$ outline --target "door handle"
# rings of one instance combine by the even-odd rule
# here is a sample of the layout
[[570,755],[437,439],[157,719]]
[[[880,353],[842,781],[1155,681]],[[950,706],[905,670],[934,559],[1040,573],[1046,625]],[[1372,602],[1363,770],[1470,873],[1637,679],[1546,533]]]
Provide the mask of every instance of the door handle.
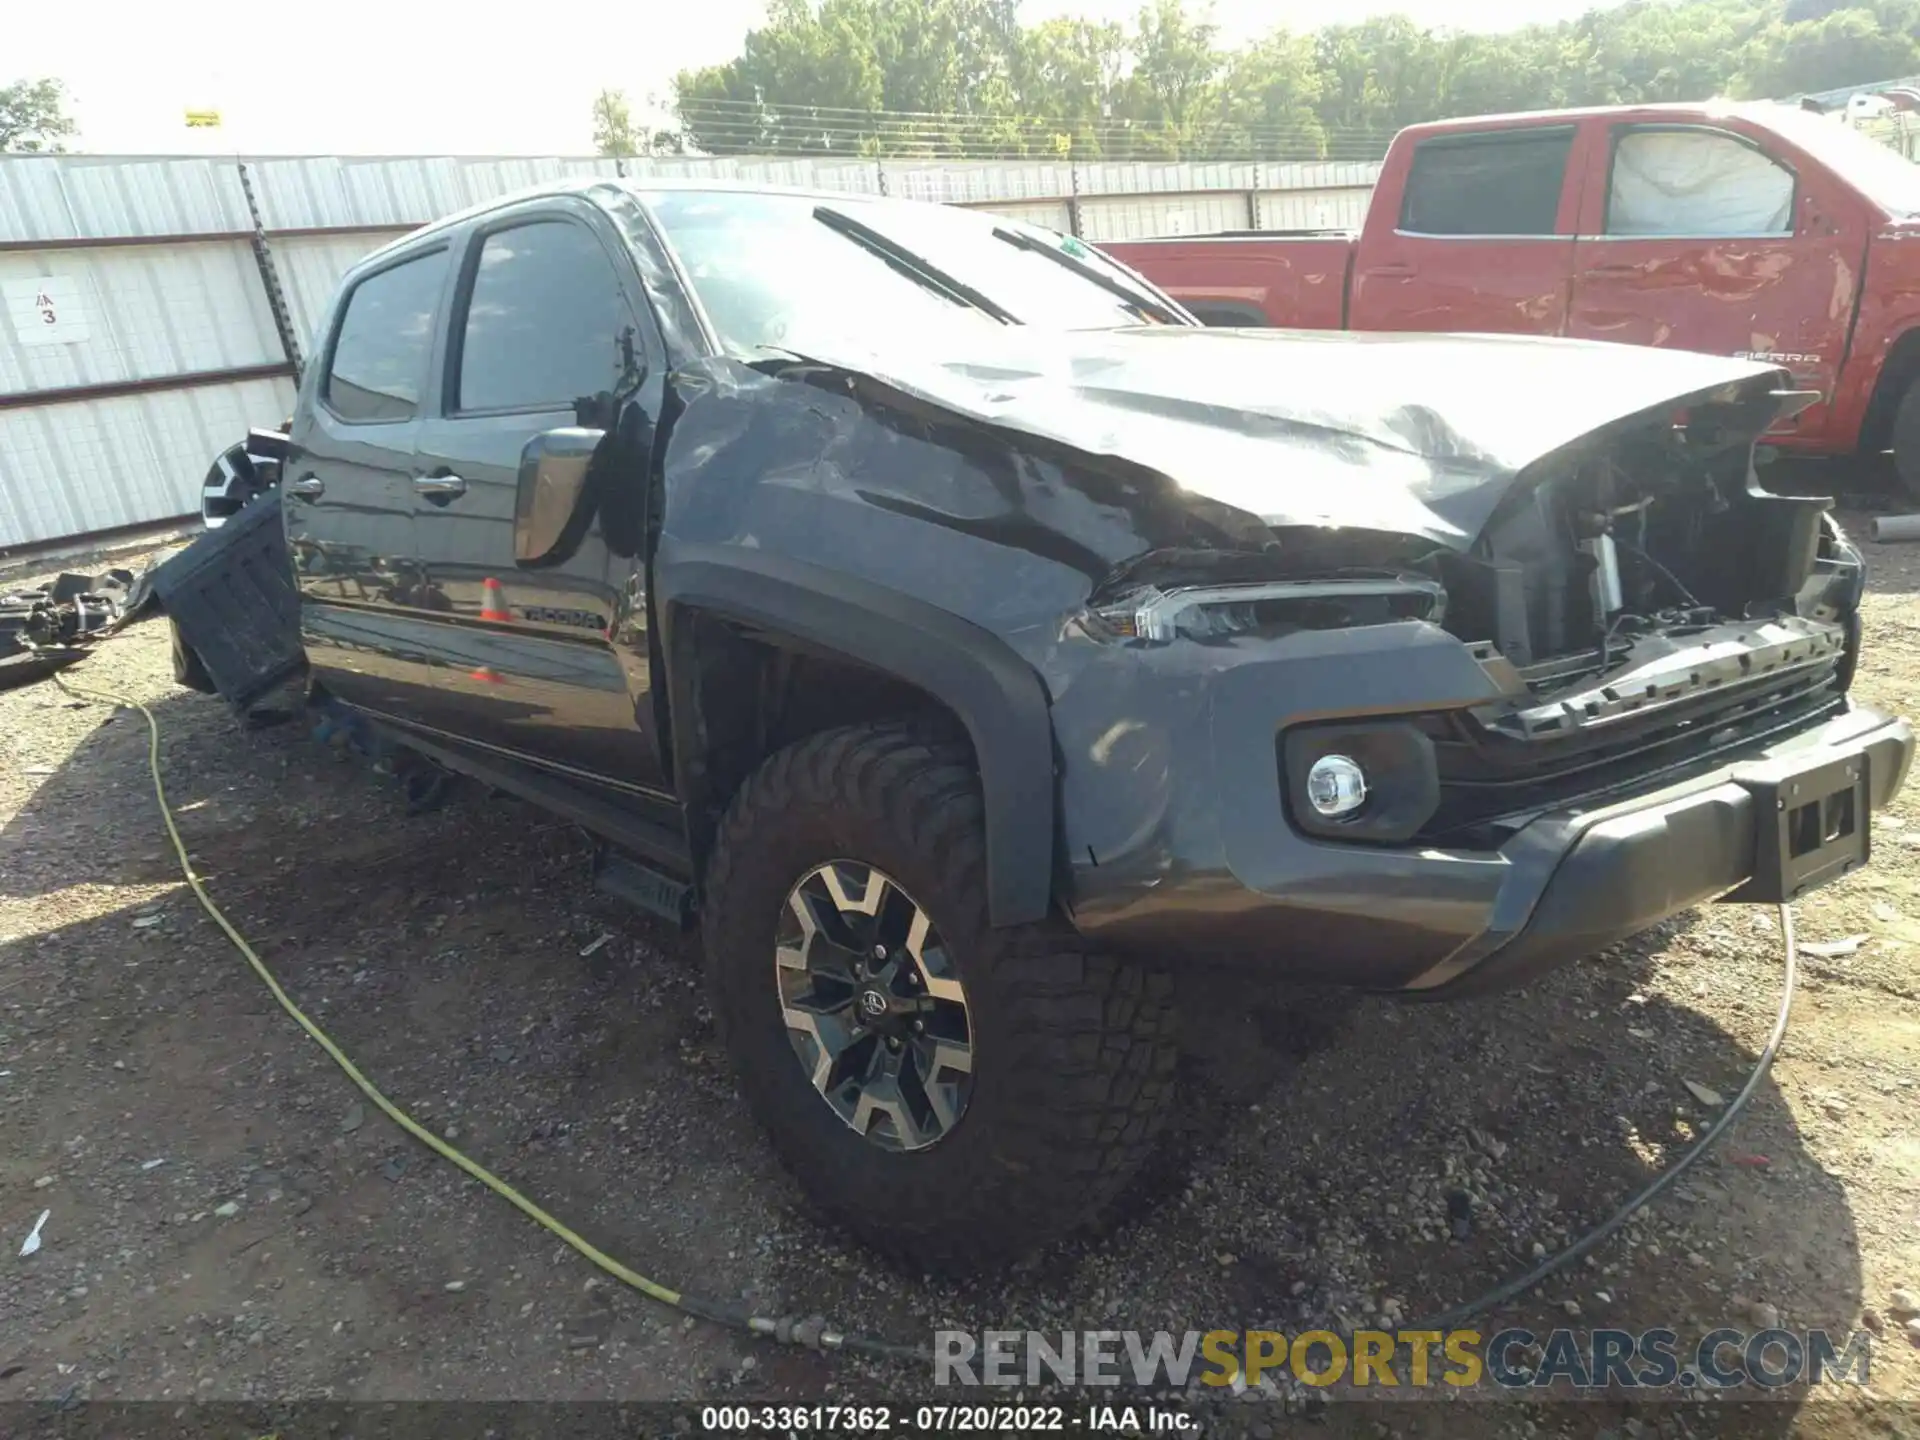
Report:
[[320,498],[324,493],[325,487],[323,482],[317,475],[307,474],[286,485],[288,493],[298,498],[312,500]]
[[414,477],[413,484],[416,493],[431,499],[452,499],[464,494],[468,483],[460,476],[453,474]]
[[1628,262],[1600,264],[1588,267],[1584,272],[1585,277],[1603,277],[1630,275],[1639,273],[1641,266]]
[[1416,267],[1410,264],[1394,263],[1373,267],[1363,272],[1367,278],[1413,279],[1417,273]]

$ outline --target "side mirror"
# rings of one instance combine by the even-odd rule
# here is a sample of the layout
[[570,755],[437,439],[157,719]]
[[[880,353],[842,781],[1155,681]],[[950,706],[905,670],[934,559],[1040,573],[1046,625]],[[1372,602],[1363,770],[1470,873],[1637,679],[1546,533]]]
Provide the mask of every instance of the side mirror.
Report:
[[576,551],[593,519],[594,503],[589,480],[593,462],[606,435],[602,430],[567,426],[537,434],[523,448],[517,478],[514,526],[515,564],[523,568],[539,568],[564,563]]

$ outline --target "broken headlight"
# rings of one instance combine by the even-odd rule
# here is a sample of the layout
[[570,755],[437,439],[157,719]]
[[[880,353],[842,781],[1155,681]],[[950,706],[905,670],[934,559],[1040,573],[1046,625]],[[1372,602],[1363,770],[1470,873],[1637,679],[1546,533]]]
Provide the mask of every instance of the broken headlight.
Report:
[[1089,611],[1101,631],[1115,638],[1166,642],[1177,638],[1208,640],[1242,636],[1277,636],[1297,631],[1353,628],[1412,620],[1442,621],[1445,610],[1445,592],[1436,581],[1402,576],[1143,589]]

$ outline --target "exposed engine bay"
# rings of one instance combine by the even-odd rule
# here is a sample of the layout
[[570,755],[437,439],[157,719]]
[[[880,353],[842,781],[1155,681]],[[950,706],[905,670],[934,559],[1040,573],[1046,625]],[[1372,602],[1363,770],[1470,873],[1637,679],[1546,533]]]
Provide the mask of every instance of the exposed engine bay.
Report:
[[[1341,347],[1278,332],[1237,332],[1228,340],[1177,330],[1023,337],[1024,346],[939,362],[901,362],[850,383],[877,406],[976,420],[1031,455],[1061,456],[1061,481],[1000,516],[1005,487],[914,502],[911,512],[1042,551],[1091,560],[1084,618],[1089,635],[1126,644],[1224,644],[1422,619],[1473,648],[1528,738],[1600,725],[1632,711],[1811,667],[1839,694],[1850,677],[1864,565],[1827,514],[1828,499],[1769,494],[1754,474],[1754,446],[1771,427],[1816,400],[1781,370],[1673,351],[1492,336],[1364,335]],[[1111,553],[1119,534],[1143,543],[1129,555]]]
[[1857,654],[1865,564],[1818,498],[1775,495],[1761,488],[1752,468],[1752,443],[1791,396],[1764,392],[1738,403],[1696,403],[1690,411],[1646,413],[1546,456],[1508,492],[1468,547],[1356,529],[1278,525],[1266,554],[1143,555],[1096,596],[1089,625],[1112,640],[1214,644],[1424,619],[1468,644],[1501,700],[1416,717],[1434,750],[1441,797],[1420,838],[1437,843],[1492,845],[1544,806],[1582,802],[1645,785],[1842,708]]
[[1755,418],[1709,404],[1677,418],[1650,418],[1548,457],[1528,484],[1516,486],[1466,551],[1409,537],[1354,530],[1275,527],[1276,543],[1265,556],[1150,554],[1111,579],[1091,610],[1113,638],[1198,641],[1427,619],[1476,647],[1516,700],[1554,700],[1552,706],[1518,711],[1526,735],[1614,715],[1645,702],[1808,665],[1851,664],[1851,617],[1864,586],[1864,564],[1817,497],[1778,496],[1761,489],[1750,468]]
[[1865,580],[1860,558],[1825,514],[1827,500],[1769,494],[1760,488],[1751,471],[1752,425],[1731,424],[1712,407],[1702,407],[1677,424],[1653,421],[1549,459],[1537,483],[1511,495],[1470,553],[1440,557],[1450,604],[1448,628],[1465,640],[1489,640],[1538,695],[1690,651],[1722,651],[1736,641],[1727,626],[1752,637],[1754,668],[1769,669],[1820,653],[1839,636],[1833,622],[1852,607]]

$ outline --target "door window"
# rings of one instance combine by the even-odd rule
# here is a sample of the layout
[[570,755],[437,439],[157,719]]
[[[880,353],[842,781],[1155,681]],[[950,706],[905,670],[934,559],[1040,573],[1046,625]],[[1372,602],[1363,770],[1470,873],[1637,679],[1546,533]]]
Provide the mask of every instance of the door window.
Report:
[[1417,235],[1552,236],[1557,232],[1557,218],[1574,131],[1571,125],[1444,136],[1422,142],[1416,149],[1405,190],[1399,229]]
[[1731,135],[1706,129],[1634,130],[1620,136],[1615,147],[1609,193],[1606,234],[1616,236],[1734,237],[1791,234],[1795,184],[1793,174],[1753,146]]
[[343,420],[359,423],[407,420],[417,412],[448,255],[441,249],[380,271],[357,283],[348,297],[331,355],[323,393],[327,405]]
[[490,233],[483,241],[467,307],[457,373],[457,407],[461,412],[572,409],[576,400],[611,390],[620,374],[619,336],[630,320],[613,265],[602,246],[586,227],[566,221],[541,220]]

